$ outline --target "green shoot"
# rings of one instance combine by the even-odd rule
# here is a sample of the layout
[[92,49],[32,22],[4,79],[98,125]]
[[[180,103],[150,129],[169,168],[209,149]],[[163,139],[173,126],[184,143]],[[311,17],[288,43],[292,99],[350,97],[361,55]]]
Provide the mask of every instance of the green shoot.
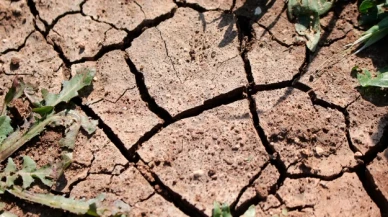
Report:
[[349,44],[350,48],[364,43],[363,47],[362,47],[355,52],[355,54],[359,53],[360,52],[378,41],[388,35],[388,17],[386,17],[377,24],[371,27],[369,30],[362,34],[362,36],[357,40],[351,44]]
[[[230,207],[226,204],[221,205],[217,202],[215,201],[213,205],[213,210],[212,217],[232,217],[231,210],[230,212]],[[255,205],[251,205],[248,209],[242,216],[243,217],[256,217]]]
[[288,17],[292,20],[296,20],[295,28],[299,35],[304,36],[307,40],[306,45],[311,51],[315,51],[319,41],[321,33],[320,25],[319,20],[320,16],[328,12],[333,5],[333,1],[321,0],[288,0]]
[[388,70],[386,70],[382,72],[376,72],[377,76],[373,78],[369,70],[364,70],[363,73],[359,73],[357,74],[357,78],[361,86],[365,87],[372,86],[386,88],[388,88]]

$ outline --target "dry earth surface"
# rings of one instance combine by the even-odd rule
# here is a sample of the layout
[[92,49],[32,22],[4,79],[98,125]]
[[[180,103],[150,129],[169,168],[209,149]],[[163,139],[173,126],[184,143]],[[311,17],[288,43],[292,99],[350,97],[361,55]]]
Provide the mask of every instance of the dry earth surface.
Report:
[[[91,136],[79,134],[74,155],[74,162],[51,191],[74,198],[93,198],[104,192],[108,201],[121,199],[132,207],[131,216],[211,216],[214,201],[229,203],[234,216],[241,216],[250,205],[255,204],[257,216],[273,216],[287,209],[289,216],[388,216],[388,103],[385,90],[360,89],[351,69],[355,65],[373,70],[388,64],[387,43],[379,43],[360,54],[338,58],[345,45],[355,40],[361,33],[357,24],[357,1],[342,1],[320,21],[323,31],[321,41],[315,53],[306,50],[304,43],[299,41],[293,25],[288,21],[284,1],[222,0],[125,0],[119,1],[95,0],[0,0],[0,97],[3,98],[15,75],[39,87],[58,93],[62,81],[68,79],[83,67],[96,68],[96,75],[92,87],[82,93],[82,100],[75,99],[76,107],[92,118],[99,120],[98,131]],[[13,155],[29,155],[40,165],[53,161],[59,153],[58,141],[63,133],[54,129],[42,134]],[[73,216],[65,212],[25,202],[6,194],[0,198],[7,203],[6,209],[20,216]],[[255,13],[258,6],[262,9],[262,14]]]

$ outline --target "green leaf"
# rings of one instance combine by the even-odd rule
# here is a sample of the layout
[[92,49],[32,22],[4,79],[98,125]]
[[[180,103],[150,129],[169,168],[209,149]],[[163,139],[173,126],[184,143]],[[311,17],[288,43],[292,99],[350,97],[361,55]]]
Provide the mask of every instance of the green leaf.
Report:
[[26,84],[25,88],[24,89],[24,94],[31,103],[32,104],[36,107],[40,107],[42,105],[40,104],[41,98],[40,100],[36,94],[36,93],[35,89],[37,89],[30,84]]
[[41,115],[42,116],[44,116],[51,113],[53,111],[54,107],[52,106],[40,106],[42,107],[33,108],[32,111],[37,113]]
[[7,191],[15,196],[28,201],[48,206],[53,208],[60,209],[74,213],[79,215],[86,214],[93,216],[118,216],[122,215],[129,214],[130,207],[122,202],[116,202],[109,206],[103,206],[102,203],[103,198],[100,197],[86,201],[82,200],[77,200],[60,196],[49,194],[42,194],[25,191],[17,186],[12,189],[8,189]]
[[388,71],[382,72],[383,73],[378,73],[376,77],[372,77],[371,73],[367,70],[364,70],[363,74],[361,73],[360,72],[357,76],[357,78],[361,86],[365,87],[372,86],[379,87],[388,88]]
[[222,216],[225,217],[232,217],[230,210],[230,209],[229,205],[225,204],[224,203],[221,207],[222,212]]
[[365,0],[360,4],[359,8],[359,12],[362,13],[367,13],[369,9],[370,9],[377,5],[376,1],[372,0]]
[[282,215],[284,216],[288,216],[288,211],[285,207],[283,210],[282,208]]
[[6,177],[6,186],[9,187],[10,187],[14,185],[14,181],[16,180],[17,176],[15,173],[17,170],[16,165],[13,161],[12,158],[8,158],[7,166],[6,167],[4,171],[4,173]]
[[23,156],[23,169],[18,172],[18,174],[22,177],[23,183],[23,187],[24,189],[29,188],[33,181],[34,181],[34,177],[39,179],[46,185],[50,187],[51,187],[53,183],[51,179],[51,178],[53,171],[51,167],[52,166],[46,166],[39,169],[36,168],[36,163],[28,156]]
[[85,115],[81,114],[80,116],[81,120],[81,125],[82,127],[89,135],[95,132],[97,128],[98,122],[98,120],[93,120],[88,117]]
[[319,19],[320,16],[328,12],[333,5],[332,1],[322,0],[288,0],[288,15],[291,20],[296,18],[296,22],[295,27],[298,34],[306,37],[307,41],[306,45],[311,51],[315,51],[317,45],[319,41],[321,33]]
[[10,123],[11,121],[11,119],[7,116],[0,116],[0,144],[6,139],[9,134],[13,132],[13,129]]
[[248,209],[242,216],[243,217],[256,217],[256,213],[255,206],[253,205],[251,205]]
[[20,78],[16,76],[14,79],[11,87],[7,93],[5,97],[3,107],[1,113],[2,116],[6,114],[6,109],[10,102],[15,99],[19,98],[23,93],[25,86],[24,82]]
[[48,91],[44,89],[42,90],[42,94],[44,98],[46,107],[47,106],[55,106],[61,102],[67,102],[78,95],[78,91],[82,89],[84,87],[90,85],[94,76],[95,72],[92,70],[85,70],[81,73],[76,75],[68,81],[64,81],[63,83],[63,87],[62,91],[58,94],[49,93]]
[[214,201],[213,208],[213,212],[212,217],[222,217],[222,212],[220,206],[220,204],[218,202]]

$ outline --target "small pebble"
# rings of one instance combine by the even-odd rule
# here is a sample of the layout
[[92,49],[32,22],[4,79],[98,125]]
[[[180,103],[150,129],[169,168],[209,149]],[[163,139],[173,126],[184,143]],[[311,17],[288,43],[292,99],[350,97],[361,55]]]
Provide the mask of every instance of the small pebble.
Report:
[[193,172],[193,175],[194,179],[197,179],[204,175],[204,171],[202,170],[197,170]]
[[355,154],[354,152],[354,156],[358,158],[362,157],[364,155],[360,152],[356,152]]
[[316,154],[319,156],[323,155],[324,154],[324,150],[320,147],[318,145],[315,149]]

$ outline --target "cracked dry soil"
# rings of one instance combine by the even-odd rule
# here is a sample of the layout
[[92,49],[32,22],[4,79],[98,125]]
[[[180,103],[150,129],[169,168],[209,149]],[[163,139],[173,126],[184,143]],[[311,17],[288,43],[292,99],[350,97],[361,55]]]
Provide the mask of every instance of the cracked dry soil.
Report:
[[[91,67],[96,69],[96,77],[92,88],[87,88],[79,99],[73,101],[76,107],[92,118],[99,120],[99,128],[91,138],[81,133],[78,137],[72,165],[58,181],[52,192],[78,198],[92,198],[104,192],[108,201],[123,200],[133,208],[130,216],[211,216],[213,200],[228,203],[234,216],[241,216],[250,205],[255,204],[257,216],[272,216],[288,209],[288,216],[388,216],[388,101],[360,88],[351,73],[352,66],[374,69],[388,64],[387,43],[379,43],[357,56],[337,57],[343,46],[355,40],[361,33],[357,24],[357,1],[342,1],[321,20],[322,39],[315,53],[308,52],[303,43],[297,43],[294,27],[287,19],[285,3],[280,0],[269,1],[239,0],[166,0],[159,1],[141,0],[110,1],[105,0],[0,0],[0,95],[2,99],[16,74],[26,81],[58,93],[62,81],[74,75],[77,69]],[[59,153],[58,141],[62,134],[60,130],[52,129],[30,142],[13,156],[30,155],[40,166],[53,161]],[[5,194],[1,199],[7,203],[6,209],[20,216],[73,216],[62,211],[24,202]],[[14,104],[28,109],[27,103],[21,101]],[[259,6],[263,14],[255,15],[253,11]],[[375,89],[384,97],[384,91]]]

